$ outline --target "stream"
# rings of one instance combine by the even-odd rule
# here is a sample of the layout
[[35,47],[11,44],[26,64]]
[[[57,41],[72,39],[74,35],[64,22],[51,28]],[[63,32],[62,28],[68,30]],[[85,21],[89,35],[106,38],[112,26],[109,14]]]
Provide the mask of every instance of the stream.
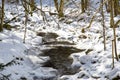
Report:
[[50,33],[44,34],[46,33],[42,33],[40,34],[39,32],[39,36],[42,36],[44,41],[42,45],[46,47],[49,47],[49,49],[47,48],[43,50],[42,49],[42,54],[39,55],[42,56],[48,56],[51,58],[46,62],[44,63],[43,67],[51,67],[57,70],[59,75],[61,76],[64,75],[69,75],[77,73],[79,70],[73,70],[75,69],[71,68],[71,65],[73,61],[73,59],[69,57],[72,53],[75,53],[84,51],[84,49],[78,49],[74,47],[75,44],[65,41],[58,41],[55,39],[59,36],[58,35],[54,33]]
[[58,46],[51,49],[45,50],[43,52],[44,57],[45,56],[49,56],[50,58],[51,59],[47,61],[44,65],[44,67],[51,67],[58,70],[59,74],[62,75],[67,75],[74,74],[77,72],[75,71],[71,68],[71,63],[72,65],[73,59],[68,57],[71,56],[69,55],[75,52],[79,52],[82,51],[73,47],[65,46],[66,47],[62,46]]

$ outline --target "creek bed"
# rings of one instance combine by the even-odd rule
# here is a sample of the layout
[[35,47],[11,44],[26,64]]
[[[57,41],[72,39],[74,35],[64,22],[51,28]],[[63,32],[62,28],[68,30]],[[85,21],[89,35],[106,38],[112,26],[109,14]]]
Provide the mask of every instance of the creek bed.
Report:
[[76,44],[65,41],[58,41],[56,38],[59,36],[55,33],[44,33],[43,35],[42,31],[40,34],[39,32],[39,36],[42,36],[43,37],[43,41],[44,41],[42,45],[50,48],[47,48],[43,50],[42,49],[42,54],[39,55],[42,56],[49,56],[50,58],[48,61],[43,64],[43,67],[51,67],[57,70],[59,75],[69,75],[77,73],[79,70],[77,70],[77,71],[72,68],[71,69],[71,65],[73,61],[73,59],[69,57],[72,53],[75,53],[85,51],[85,49],[78,49],[73,46]]
[[69,57],[70,55],[70,54],[78,52],[81,52],[85,50],[83,49],[78,49],[74,47],[70,46],[56,46],[54,47],[50,48],[52,49],[48,49],[41,51],[43,52],[42,56],[49,56],[50,58],[50,60],[46,61],[48,62],[45,62],[43,66],[46,67],[51,67],[58,70],[59,74],[62,75],[69,75],[74,74],[77,72],[75,71],[71,68],[71,65],[73,61],[73,59]]

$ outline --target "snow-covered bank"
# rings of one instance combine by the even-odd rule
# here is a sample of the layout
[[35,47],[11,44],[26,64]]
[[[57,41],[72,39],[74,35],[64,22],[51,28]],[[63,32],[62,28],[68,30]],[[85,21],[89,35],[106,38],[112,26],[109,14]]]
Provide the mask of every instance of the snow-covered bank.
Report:
[[[3,76],[4,78],[4,80],[8,80],[5,77],[5,76],[9,78],[11,80],[17,80],[24,78],[28,79],[29,80],[34,80],[41,78],[41,79],[47,77],[45,78],[54,77],[56,76],[56,70],[55,70],[51,68],[44,68],[39,66],[41,66],[40,64],[44,62],[46,62],[44,61],[50,58],[44,57],[38,58],[36,52],[30,51],[30,49],[28,53],[28,49],[30,48],[26,47],[26,44],[23,44],[22,39],[18,37],[10,31],[5,30],[1,33],[0,34],[0,59],[1,67],[4,66],[0,73],[2,74],[0,74],[1,80]],[[37,78],[35,79],[32,78]]]
[[[16,16],[17,16],[15,20],[10,22],[10,23],[13,27],[11,31],[5,30],[4,28],[4,31],[0,33],[0,67],[2,67],[0,73],[0,78],[2,79],[3,77],[7,80],[8,77],[11,80],[97,80],[111,80],[116,77],[120,75],[120,61],[115,61],[115,66],[113,70],[112,59],[112,43],[111,41],[113,37],[113,33],[111,28],[109,28],[110,15],[106,13],[105,12],[106,26],[106,44],[107,48],[105,52],[104,50],[103,41],[103,28],[100,21],[101,17],[100,13],[97,14],[95,20],[92,24],[91,28],[87,29],[86,29],[84,33],[80,30],[87,27],[91,18],[95,11],[91,12],[88,11],[89,15],[87,13],[79,14],[80,13],[74,5],[66,6],[65,15],[67,15],[66,17],[60,20],[55,16],[50,16],[46,11],[47,21],[45,22],[42,20],[43,16],[41,16],[39,11],[34,12],[31,17],[29,14],[29,17],[27,27],[26,39],[25,43],[23,43],[24,31],[24,25],[25,19],[24,14],[25,16],[24,10],[21,4],[17,5],[17,9],[15,4],[9,4],[5,6],[5,20],[10,20]],[[54,39],[49,39],[50,35],[47,35],[47,33],[53,33],[57,34],[56,41],[64,41],[69,42],[76,45],[73,46],[84,51],[74,53],[69,56],[73,61],[72,65],[69,67],[73,69],[73,70],[77,70],[79,71],[72,75],[65,75],[59,76],[58,72],[57,70],[50,67],[42,67],[44,62],[48,61],[51,58],[48,56],[40,56],[41,53],[42,55],[42,51],[50,47],[44,47],[43,42],[52,41]],[[53,2],[49,3],[49,1],[43,0],[43,10],[47,11],[50,10],[48,7],[51,6],[52,11],[56,11],[54,7]],[[120,28],[116,28],[117,36],[117,41],[118,55],[120,51],[119,46],[120,48]],[[92,6],[96,8],[99,6],[99,3],[97,4],[96,5],[97,1],[92,0],[91,3],[96,4]],[[45,39],[43,36],[37,35],[41,32],[44,36],[44,32],[46,34]],[[119,16],[114,19],[117,20],[120,18]],[[39,3],[37,3],[38,7],[40,7]],[[78,1],[80,0],[76,0],[76,2]],[[18,17],[18,13],[20,14]]]

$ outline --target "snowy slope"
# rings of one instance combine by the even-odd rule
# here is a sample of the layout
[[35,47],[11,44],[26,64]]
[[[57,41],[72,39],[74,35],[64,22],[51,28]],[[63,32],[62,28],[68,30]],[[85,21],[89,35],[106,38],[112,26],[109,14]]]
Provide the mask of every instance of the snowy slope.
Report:
[[[42,19],[42,17],[39,13],[39,10],[38,12],[34,12],[32,17],[29,14],[29,20],[27,26],[26,42],[25,44],[23,43],[24,31],[24,24],[23,24],[25,20],[24,15],[24,9],[19,5],[17,6],[18,10],[15,8],[17,7],[12,5],[14,4],[10,4],[5,6],[5,20],[9,20],[18,15],[18,12],[20,15],[16,20],[9,23],[15,27],[10,31],[4,29],[4,31],[0,33],[0,62],[4,67],[4,69],[0,71],[0,78],[4,77],[4,75],[9,77],[8,78],[11,80],[24,80],[25,78],[29,80],[43,80],[51,78],[55,80],[57,80],[56,78],[58,78],[58,80],[110,80],[114,78],[115,77],[120,75],[120,62],[115,60],[115,67],[116,68],[112,69],[112,49],[111,41],[113,37],[112,29],[109,28],[109,14],[105,14],[106,24],[107,29],[106,34],[107,41],[106,42],[107,49],[106,51],[102,50],[104,49],[103,44],[103,36],[102,29],[103,31],[100,21],[97,19],[101,17],[99,13],[98,12],[97,16],[90,29],[87,29],[84,34],[80,31],[88,25],[91,18],[94,12],[92,12],[90,16],[86,13],[79,15],[79,11],[75,10],[78,8],[66,7],[65,11],[65,15],[66,14],[70,13],[72,9],[76,11],[71,14],[68,15],[65,20],[61,21],[58,20],[56,16],[52,16],[52,18],[46,11],[48,22],[46,25]],[[73,75],[68,75],[58,76],[56,69],[55,69],[48,67],[42,67],[42,64],[48,60],[49,60],[49,57],[38,56],[41,54],[41,49],[45,49],[45,47],[41,46],[42,42],[42,37],[36,35],[37,32],[51,32],[56,33],[60,36],[56,40],[63,41],[67,41],[77,44],[74,46],[80,49],[85,49],[85,51],[78,53],[74,53],[69,56],[73,58],[73,62],[71,66],[72,68],[76,68],[79,69],[79,72]],[[52,5],[51,6],[51,7],[54,12],[55,8],[53,6],[53,2],[49,3],[49,0],[43,0],[43,10],[47,11],[50,10],[48,6]],[[118,54],[120,51],[119,47],[120,42],[119,39],[120,31],[118,27],[117,30],[117,40]],[[100,1],[98,0],[92,0],[91,3],[96,4],[92,7],[98,8],[99,4],[96,5],[97,1]],[[38,7],[40,7],[39,3],[37,3]],[[116,17],[116,20],[120,18]],[[76,2],[79,1],[80,0],[76,0]],[[59,23],[59,27],[58,25],[57,23]],[[71,23],[66,23],[69,22]]]

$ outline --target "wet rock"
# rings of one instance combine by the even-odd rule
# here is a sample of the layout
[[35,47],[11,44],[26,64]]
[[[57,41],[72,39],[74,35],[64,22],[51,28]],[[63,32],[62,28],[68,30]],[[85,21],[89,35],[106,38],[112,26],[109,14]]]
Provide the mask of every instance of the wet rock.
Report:
[[46,33],[44,32],[37,32],[37,36],[39,36],[44,37]]
[[92,60],[91,63],[93,64],[97,63],[97,61]]
[[82,78],[87,79],[89,78],[89,74],[87,74],[87,73],[83,71],[79,73],[78,78],[78,79]]
[[92,51],[93,51],[93,49],[89,49],[85,52],[86,54],[86,55]]
[[82,39],[86,39],[88,37],[85,35],[80,35],[79,38]]
[[83,27],[81,31],[83,33],[85,33],[85,29]]
[[120,80],[120,76],[118,75],[111,80]]
[[118,40],[119,41],[120,41],[120,37],[116,39]]
[[67,77],[63,77],[58,80],[69,80],[69,78]]
[[91,56],[87,55],[84,56],[80,57],[80,63],[83,65],[87,63],[91,63],[91,59],[92,61]]
[[55,33],[49,32],[48,33],[42,32],[37,32],[37,34],[36,32],[37,36],[41,36],[42,38],[42,42],[46,44],[52,44],[48,42],[56,41],[56,38],[59,36]]
[[27,78],[23,77],[21,77],[20,80],[27,80]]

